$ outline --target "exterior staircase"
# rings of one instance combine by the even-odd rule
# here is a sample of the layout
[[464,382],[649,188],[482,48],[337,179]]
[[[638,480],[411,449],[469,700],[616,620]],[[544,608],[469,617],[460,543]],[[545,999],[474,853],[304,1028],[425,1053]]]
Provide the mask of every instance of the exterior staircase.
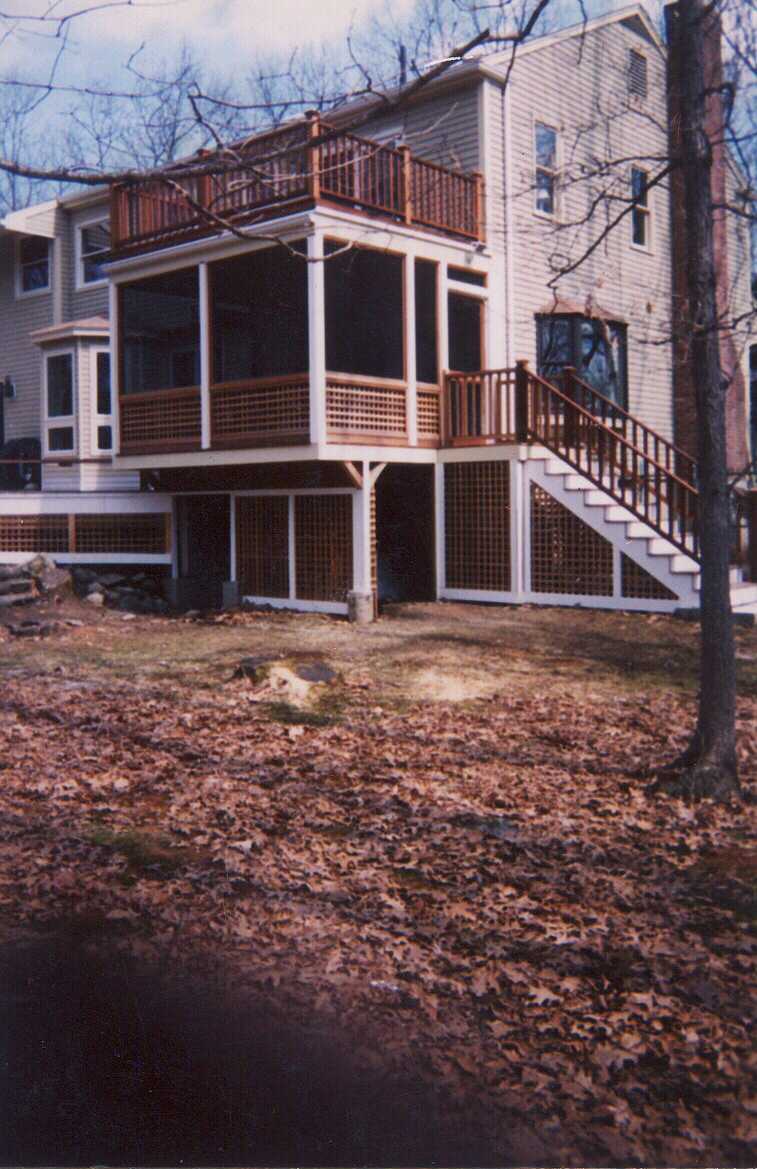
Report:
[[[518,362],[515,369],[484,371],[474,374],[446,374],[443,413],[443,435],[447,446],[517,443],[528,448],[529,478],[663,586],[649,605],[631,604],[624,607],[669,610],[698,610],[700,589],[699,516],[696,462],[686,453],[584,381],[569,367],[564,370],[557,386],[530,370],[526,362]],[[731,568],[731,602],[734,614],[757,617],[757,583],[744,582],[740,568]],[[618,606],[631,599],[621,594],[616,581],[614,601]]]

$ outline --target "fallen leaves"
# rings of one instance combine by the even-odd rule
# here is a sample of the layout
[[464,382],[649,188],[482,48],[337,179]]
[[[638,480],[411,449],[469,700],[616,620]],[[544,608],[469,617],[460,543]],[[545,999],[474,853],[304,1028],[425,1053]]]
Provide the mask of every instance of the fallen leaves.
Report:
[[[0,910],[10,920],[47,925],[78,915],[139,945],[166,940],[189,962],[206,951],[261,987],[278,986],[302,1012],[333,1014],[389,1060],[422,1050],[430,1071],[467,1100],[484,1101],[494,1117],[529,1126],[547,1140],[555,1163],[741,1163],[754,1128],[754,1105],[742,1091],[748,1059],[749,985],[754,951],[745,894],[756,856],[743,810],[649,798],[630,772],[665,752],[669,729],[689,725],[692,707],[675,696],[654,694],[620,698],[501,695],[457,709],[425,701],[399,713],[373,702],[363,680],[345,682],[350,717],[332,724],[290,723],[259,704],[238,701],[246,679],[203,693],[20,678],[2,704],[0,814]],[[745,762],[756,741],[752,706],[742,705],[741,747]]]

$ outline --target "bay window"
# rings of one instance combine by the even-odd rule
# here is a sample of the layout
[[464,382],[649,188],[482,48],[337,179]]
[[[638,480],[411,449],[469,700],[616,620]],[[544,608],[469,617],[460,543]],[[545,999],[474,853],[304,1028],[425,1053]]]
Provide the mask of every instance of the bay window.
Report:
[[74,355],[72,351],[48,354],[45,359],[45,445],[48,453],[65,452],[72,453],[75,449],[75,414]]

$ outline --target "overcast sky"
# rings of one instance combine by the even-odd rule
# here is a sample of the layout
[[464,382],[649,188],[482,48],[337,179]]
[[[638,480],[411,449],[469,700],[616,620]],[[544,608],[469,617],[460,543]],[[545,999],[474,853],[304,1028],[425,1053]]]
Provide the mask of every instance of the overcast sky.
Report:
[[[343,41],[353,24],[356,28],[377,11],[376,0],[151,0],[133,0],[133,7],[111,7],[89,13],[72,23],[65,63],[66,77],[99,74],[122,62],[144,41],[153,53],[169,56],[186,39],[212,69],[244,68],[246,62],[261,52],[288,51],[309,43]],[[23,18],[42,13],[50,7],[50,0],[9,0],[2,8],[21,17],[13,36],[0,44],[0,72],[19,71],[39,77],[44,71],[45,63],[52,61],[59,44],[50,34],[54,30],[29,22],[23,24]],[[63,0],[53,10],[63,13],[78,10],[99,0]],[[410,11],[413,0],[392,0],[392,9],[400,16]]]

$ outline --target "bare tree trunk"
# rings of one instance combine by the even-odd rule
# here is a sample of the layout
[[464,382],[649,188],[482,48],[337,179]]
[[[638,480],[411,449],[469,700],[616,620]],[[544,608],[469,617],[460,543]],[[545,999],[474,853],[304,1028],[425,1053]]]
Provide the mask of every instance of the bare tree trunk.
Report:
[[712,145],[706,130],[706,101],[705,39],[710,21],[717,18],[707,0],[679,0],[681,70],[679,164],[682,168],[685,206],[687,282],[686,340],[696,398],[698,437],[701,558],[701,668],[698,722],[691,744],[661,786],[677,794],[723,798],[739,793],[735,744],[735,660],[730,598],[729,565],[730,538],[726,438],[726,394],[728,382],[721,368],[713,236],[712,179]]

